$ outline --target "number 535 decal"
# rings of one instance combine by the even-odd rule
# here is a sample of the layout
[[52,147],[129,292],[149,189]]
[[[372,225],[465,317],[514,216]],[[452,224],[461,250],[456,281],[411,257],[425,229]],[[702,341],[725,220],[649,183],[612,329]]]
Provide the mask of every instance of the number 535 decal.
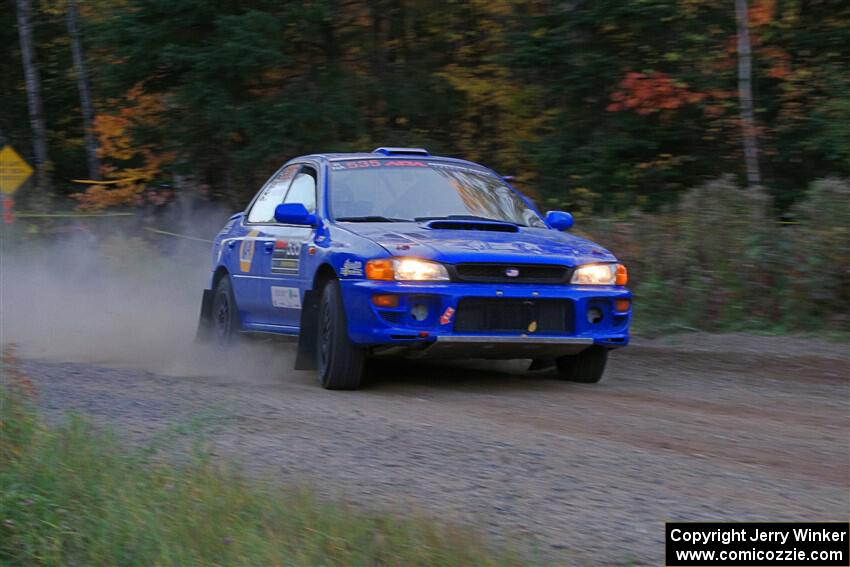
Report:
[[277,239],[272,257],[272,273],[279,274],[298,275],[300,267],[300,255],[302,246],[302,242],[297,242],[278,240]]

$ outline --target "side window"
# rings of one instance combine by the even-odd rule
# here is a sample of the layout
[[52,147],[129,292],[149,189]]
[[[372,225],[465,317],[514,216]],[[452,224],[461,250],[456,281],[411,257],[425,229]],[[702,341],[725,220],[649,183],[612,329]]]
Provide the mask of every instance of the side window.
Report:
[[299,169],[301,165],[293,164],[278,171],[273,177],[269,179],[261,190],[252,207],[248,215],[248,223],[267,223],[274,222],[274,212],[277,205],[282,203],[285,194],[295,174]]
[[315,212],[316,206],[316,198],[317,174],[313,168],[305,166],[295,177],[285,198],[284,203],[302,203],[310,213]]

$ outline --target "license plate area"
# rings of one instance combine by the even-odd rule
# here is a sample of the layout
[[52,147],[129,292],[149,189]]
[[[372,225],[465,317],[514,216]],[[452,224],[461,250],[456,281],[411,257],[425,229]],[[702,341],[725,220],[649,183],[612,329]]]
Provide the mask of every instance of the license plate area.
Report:
[[461,333],[487,332],[529,334],[573,334],[573,302],[567,299],[516,298],[483,298],[469,297],[460,299],[455,317],[454,331]]

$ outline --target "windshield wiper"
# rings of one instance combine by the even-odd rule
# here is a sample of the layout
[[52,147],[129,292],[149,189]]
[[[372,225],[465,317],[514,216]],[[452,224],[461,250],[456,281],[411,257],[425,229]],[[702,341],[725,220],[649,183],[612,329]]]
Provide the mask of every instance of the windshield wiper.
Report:
[[394,218],[377,215],[368,215],[364,216],[338,217],[334,219],[339,222],[412,222],[410,219]]
[[416,217],[414,220],[418,222],[438,220],[476,220],[501,223],[519,226],[527,226],[514,222],[501,219],[497,219],[473,215],[462,215],[459,214],[455,215],[440,216],[424,217]]

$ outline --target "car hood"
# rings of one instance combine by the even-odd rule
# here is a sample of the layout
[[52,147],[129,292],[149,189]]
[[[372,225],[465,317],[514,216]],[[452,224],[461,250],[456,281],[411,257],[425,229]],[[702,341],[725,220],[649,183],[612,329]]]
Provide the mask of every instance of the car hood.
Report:
[[373,241],[395,256],[412,256],[431,259],[451,264],[462,262],[553,263],[571,266],[595,262],[617,261],[609,251],[594,243],[571,234],[549,229],[520,227],[518,232],[499,232],[495,231],[431,228],[419,223],[352,223],[345,226],[347,230]]

